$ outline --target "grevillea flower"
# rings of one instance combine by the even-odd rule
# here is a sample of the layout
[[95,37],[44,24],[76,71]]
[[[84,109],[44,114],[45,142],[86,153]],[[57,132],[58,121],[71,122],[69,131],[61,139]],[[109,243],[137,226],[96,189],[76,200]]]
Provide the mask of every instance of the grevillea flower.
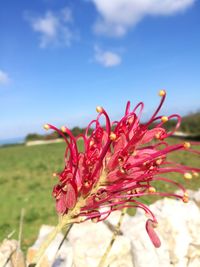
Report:
[[[153,228],[157,225],[157,221],[154,215],[148,207],[139,201],[140,197],[148,195],[171,196],[178,198],[186,202],[188,201],[188,194],[182,185],[163,176],[168,173],[174,172],[179,173],[187,179],[191,179],[193,175],[198,175],[200,169],[187,166],[168,160],[168,154],[178,150],[187,150],[198,154],[199,152],[191,149],[189,141],[178,144],[170,145],[165,139],[173,134],[180,125],[181,119],[179,115],[175,114],[168,117],[158,115],[166,96],[166,92],[162,89],[159,93],[161,99],[160,104],[147,123],[140,123],[140,120],[144,106],[141,101],[132,111],[130,108],[130,102],[128,102],[125,110],[125,114],[120,121],[115,121],[111,123],[108,115],[102,107],[97,107],[98,115],[96,119],[90,122],[84,134],[74,137],[69,129],[63,126],[61,130],[47,123],[44,128],[56,130],[65,139],[67,146],[65,154],[65,163],[64,170],[60,173],[53,174],[59,178],[59,183],[54,187],[53,192],[56,202],[56,209],[60,216],[66,218],[66,221],[80,222],[91,219],[97,222],[104,220],[108,217],[110,213],[116,210],[120,210],[126,207],[133,207],[143,209],[149,218],[146,223],[146,229],[149,236],[155,247],[160,247],[160,241]],[[155,180],[173,184],[180,188],[182,193],[178,194],[174,193],[158,192],[152,184]],[[177,123],[173,131],[167,132],[164,127],[164,123],[171,119],[176,119]],[[84,145],[84,150],[79,152],[78,142],[82,138]],[[101,125],[100,120],[103,116],[105,120],[104,126]],[[88,134],[90,129],[92,129],[92,133]]]

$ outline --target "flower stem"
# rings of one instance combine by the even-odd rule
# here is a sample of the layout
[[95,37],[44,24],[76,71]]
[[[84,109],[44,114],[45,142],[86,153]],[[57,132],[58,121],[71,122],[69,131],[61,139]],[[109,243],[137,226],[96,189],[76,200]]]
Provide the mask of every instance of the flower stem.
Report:
[[60,243],[55,254],[53,262],[55,261],[60,250],[65,240],[66,240],[69,233],[73,225],[74,224],[70,224],[68,225],[67,225],[65,234],[64,234],[63,238]]
[[39,267],[41,263],[44,256],[46,250],[49,246],[56,236],[62,229],[64,225],[63,224],[63,220],[60,220],[60,221],[56,227],[50,232],[44,242],[43,241],[39,248],[39,249],[36,254],[36,255],[33,260],[33,262],[27,267]]
[[[57,226],[54,228],[52,232],[50,232],[46,239],[41,245],[32,263],[30,263],[28,267],[38,267],[42,266],[40,265],[44,256],[46,250],[59,232],[64,228],[66,227],[67,234],[68,234],[70,229],[71,229],[73,223],[77,223],[80,222],[80,219],[74,218],[74,219],[69,215],[64,215],[59,218],[59,222]],[[66,237],[68,235],[65,235],[65,239]],[[60,247],[59,248],[60,250]]]
[[110,253],[112,247],[115,241],[117,236],[119,233],[123,218],[125,214],[127,209],[125,207],[122,211],[118,222],[113,233],[112,238],[106,250],[99,263],[98,267],[105,267],[105,263],[109,253]]
[[44,256],[46,250],[49,246],[52,241],[53,241],[56,236],[62,229],[62,225],[60,222],[53,230],[53,231],[48,234],[50,235],[48,235],[46,240],[42,243],[34,259],[34,263],[36,263],[35,267],[39,267],[41,263]]

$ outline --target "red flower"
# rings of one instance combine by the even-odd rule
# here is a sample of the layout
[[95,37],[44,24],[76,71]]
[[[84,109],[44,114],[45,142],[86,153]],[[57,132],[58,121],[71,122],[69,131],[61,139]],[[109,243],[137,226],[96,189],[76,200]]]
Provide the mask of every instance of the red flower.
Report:
[[[133,110],[130,110],[130,102],[127,103],[125,114],[120,121],[111,122],[105,110],[101,107],[97,107],[98,116],[88,126],[84,135],[74,137],[68,128],[62,126],[62,131],[49,124],[45,125],[45,129],[53,129],[63,136],[67,144],[65,156],[65,166],[63,171],[57,175],[59,179],[59,183],[53,188],[53,195],[56,200],[56,206],[57,212],[64,216],[65,214],[71,219],[80,217],[80,221],[91,219],[98,221],[104,220],[113,211],[122,209],[125,207],[138,207],[143,209],[150,218],[146,224],[146,229],[153,243],[156,247],[160,247],[160,242],[153,228],[158,223],[155,217],[148,207],[137,200],[142,196],[149,195],[172,196],[179,198],[186,202],[188,201],[188,195],[182,185],[172,180],[163,177],[165,173],[176,172],[181,174],[187,179],[192,178],[192,173],[197,174],[200,169],[179,164],[168,160],[167,157],[169,153],[179,150],[186,150],[199,153],[190,149],[190,143],[186,142],[180,144],[170,145],[165,139],[173,134],[180,125],[181,119],[179,115],[175,114],[168,117],[158,115],[166,96],[165,90],[161,90],[159,94],[161,98],[160,104],[148,122],[143,124],[140,121],[144,105],[141,101]],[[152,184],[153,181],[162,181],[166,183],[171,183],[179,187],[183,193],[179,194],[163,192],[157,192],[155,188]],[[177,118],[177,124],[173,131],[167,132],[163,126],[166,121]],[[79,139],[82,139],[84,143],[84,152],[79,152],[78,145]],[[100,119],[103,115],[105,119],[105,127],[101,126]],[[87,134],[90,128],[93,128],[91,135]],[[70,138],[66,138],[66,133]]]

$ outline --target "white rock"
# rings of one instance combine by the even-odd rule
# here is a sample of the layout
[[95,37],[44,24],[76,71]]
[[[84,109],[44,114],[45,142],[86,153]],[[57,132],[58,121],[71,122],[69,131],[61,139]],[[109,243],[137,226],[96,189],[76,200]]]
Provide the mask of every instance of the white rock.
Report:
[[[146,231],[145,226],[147,218],[142,210],[138,210],[135,216],[131,217],[125,214],[121,228],[121,235],[118,236],[112,248],[105,266],[116,267],[200,267],[200,210],[196,204],[200,191],[197,195],[193,194],[193,200],[186,204],[178,200],[166,198],[158,201],[150,206],[158,221],[158,228],[155,229],[161,240],[162,244],[160,248],[154,248]],[[105,222],[95,223],[89,221],[84,223],[78,224],[73,226],[68,236],[69,241],[65,241],[59,254],[59,258],[53,267],[96,267],[105,251],[112,237],[111,227],[108,227]],[[59,234],[56,239],[51,245],[46,252],[49,262],[52,263],[56,251],[63,236],[62,234]],[[47,234],[52,228],[46,227],[42,227],[38,240],[33,247],[37,249],[42,240],[46,238]],[[116,225],[119,219],[120,212],[114,212],[108,217],[108,224]]]
[[[45,253],[45,255],[47,259],[43,265],[47,266],[58,267],[71,267],[73,262],[73,258],[71,245],[66,241],[65,240],[55,260],[55,255],[58,248],[64,236],[62,233],[59,233],[54,240],[47,249]],[[50,232],[53,231],[54,227],[46,225],[42,225],[37,239],[34,245],[30,248],[29,249],[27,258],[31,261],[33,260],[35,254],[38,250],[41,244],[47,237]],[[33,253],[33,256],[28,256]],[[34,251],[34,253],[31,252]]]
[[25,263],[24,258],[22,251],[18,248],[18,242],[17,240],[13,240],[5,239],[0,245],[0,267],[25,267]]
[[177,267],[187,266],[188,250],[190,244],[200,242],[200,211],[196,204],[192,201],[186,204],[180,201],[166,198],[156,202],[150,207],[155,214],[158,219],[159,223],[158,231],[160,235],[164,239],[164,243],[168,246],[168,249],[170,257],[170,261]]
[[[127,217],[122,225],[122,230],[123,234],[129,238],[130,238],[132,247],[132,257],[134,266],[139,267],[156,267],[161,266],[166,267],[170,266],[169,261],[170,263],[169,255],[166,244],[162,242],[162,246],[158,249],[155,248],[151,242],[145,228],[145,224],[147,219],[143,212],[139,211],[138,211],[134,217],[131,217],[127,215]],[[161,240],[162,241],[162,237]]]
[[[189,267],[195,267],[200,257],[199,253],[200,249],[197,245],[200,246],[200,210],[194,201],[191,201],[187,204],[174,199],[165,198],[155,203],[149,207],[154,213],[159,223],[156,230],[161,240],[162,246],[158,249],[154,248],[145,230],[145,223],[147,219],[144,215],[143,211],[138,210],[134,217],[125,216],[124,222],[121,229],[125,236],[129,237],[131,239],[132,247],[132,253],[134,261],[136,267],[158,267],[162,266],[166,267],[170,266],[179,267],[186,267],[188,263],[188,259],[190,259]],[[197,244],[193,249],[193,255],[189,254],[189,248],[193,244]],[[114,212],[112,217],[108,218],[111,223],[116,222],[117,216],[114,219]],[[196,199],[198,194],[193,195]]]
[[200,209],[200,188],[198,191],[188,190],[187,191],[189,195],[189,198],[195,202]]
[[[74,263],[76,267],[81,266],[94,267],[98,266],[98,264],[108,245],[112,237],[112,233],[106,225],[102,222],[96,223],[89,222],[81,223],[83,224],[74,225],[69,235],[69,240],[72,245],[74,254]],[[128,267],[132,267],[131,250],[131,246],[130,242],[128,238],[123,236],[118,236],[112,248],[108,258],[107,265],[111,267],[122,267],[120,266]]]
[[190,244],[189,247],[187,255],[188,259],[188,267],[199,267],[200,265],[200,245],[198,244]]

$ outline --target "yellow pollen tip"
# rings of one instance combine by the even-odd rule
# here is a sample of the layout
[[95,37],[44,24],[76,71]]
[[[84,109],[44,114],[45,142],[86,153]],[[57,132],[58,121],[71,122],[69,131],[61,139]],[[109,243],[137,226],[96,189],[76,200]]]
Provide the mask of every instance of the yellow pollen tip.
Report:
[[58,176],[57,175],[55,172],[51,175],[54,177]]
[[156,192],[156,188],[154,187],[149,187],[148,191],[150,192],[148,193],[155,193]]
[[195,177],[199,177],[199,174],[197,172],[193,171],[192,173]]
[[125,169],[124,168],[120,168],[120,172],[123,174],[125,174]]
[[156,133],[155,136],[156,139],[159,139],[160,137],[160,133]]
[[135,119],[131,117],[128,121],[129,124],[132,124],[134,120]]
[[148,160],[144,162],[143,165],[143,166],[147,166],[150,162]]
[[166,91],[164,90],[160,90],[159,92],[159,96],[161,96],[161,97],[165,95],[166,95]]
[[94,199],[96,202],[100,201],[100,198],[97,196],[96,195]]
[[91,220],[93,223],[97,223],[99,219],[98,217],[94,217],[96,218],[92,218]]
[[192,179],[192,174],[190,173],[185,173],[184,176],[185,179]]
[[115,133],[112,132],[110,135],[110,139],[113,141],[114,139],[115,141],[117,137]]
[[152,226],[153,228],[157,228],[158,227],[158,223],[154,222],[153,221]]
[[164,123],[168,121],[168,117],[166,116],[162,116],[161,119],[162,122]]
[[184,192],[184,197],[189,197],[189,196],[188,192]]
[[84,185],[87,189],[90,185],[88,181],[85,181],[84,184]]
[[57,195],[56,197],[57,201],[59,198],[60,200],[61,194]]
[[123,162],[123,158],[121,157],[119,157],[118,160],[119,162]]
[[137,151],[134,151],[130,152],[130,155],[135,156],[137,155]]
[[89,144],[90,144],[90,146],[94,145],[94,141],[92,139]]
[[189,199],[188,196],[183,196],[183,198],[182,199],[184,203],[188,203]]
[[157,165],[160,165],[162,163],[162,159],[157,159],[156,162]]
[[97,112],[100,113],[103,111],[103,108],[99,106],[97,106],[96,109]]
[[65,185],[62,189],[65,191],[67,191],[67,185]]
[[189,149],[191,146],[190,142],[184,142],[184,147],[185,149]]
[[65,133],[66,132],[66,128],[67,127],[63,126],[61,127],[61,131]]
[[49,130],[50,128],[51,127],[47,124],[46,124],[42,127],[46,130]]

